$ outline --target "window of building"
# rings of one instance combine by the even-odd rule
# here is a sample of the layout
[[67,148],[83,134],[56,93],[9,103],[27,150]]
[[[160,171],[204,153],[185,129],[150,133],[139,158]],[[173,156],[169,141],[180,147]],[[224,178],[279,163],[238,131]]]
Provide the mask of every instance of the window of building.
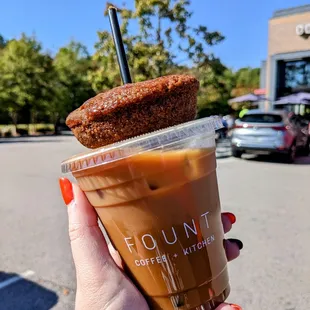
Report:
[[301,60],[287,61],[279,61],[277,65],[277,90],[276,94],[277,98],[288,95],[298,92],[303,91],[310,92],[310,58],[306,58]]

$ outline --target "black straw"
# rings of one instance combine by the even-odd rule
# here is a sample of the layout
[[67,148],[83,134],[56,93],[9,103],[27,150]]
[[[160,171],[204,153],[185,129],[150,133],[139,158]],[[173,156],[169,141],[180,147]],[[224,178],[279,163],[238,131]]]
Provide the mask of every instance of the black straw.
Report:
[[117,12],[115,7],[111,6],[108,10],[110,23],[112,32],[112,34],[115,46],[120,70],[122,79],[124,84],[131,83],[132,83],[132,79],[131,78],[127,60],[121,33],[119,24],[117,16]]

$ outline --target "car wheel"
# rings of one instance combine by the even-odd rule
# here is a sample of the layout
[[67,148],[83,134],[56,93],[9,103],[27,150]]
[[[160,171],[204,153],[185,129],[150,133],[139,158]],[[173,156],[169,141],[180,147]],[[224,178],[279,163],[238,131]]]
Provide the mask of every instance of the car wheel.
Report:
[[233,149],[232,152],[233,157],[240,158],[242,157],[243,152],[235,149]]
[[287,159],[287,162],[290,163],[294,163],[294,162],[296,158],[296,153],[297,151],[296,144],[293,144],[289,150],[288,154],[286,155]]

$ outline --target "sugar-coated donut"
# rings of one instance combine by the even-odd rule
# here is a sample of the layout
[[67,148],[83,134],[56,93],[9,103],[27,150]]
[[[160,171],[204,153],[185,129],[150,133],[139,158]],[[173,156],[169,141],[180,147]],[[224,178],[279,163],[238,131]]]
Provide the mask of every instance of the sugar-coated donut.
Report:
[[100,147],[136,136],[192,120],[196,117],[196,111],[197,95],[199,87],[199,82],[195,77],[188,75],[170,75],[147,81],[124,85],[99,94],[88,100],[76,110],[70,113],[65,122],[73,132],[77,139],[85,146],[89,148],[96,148]]

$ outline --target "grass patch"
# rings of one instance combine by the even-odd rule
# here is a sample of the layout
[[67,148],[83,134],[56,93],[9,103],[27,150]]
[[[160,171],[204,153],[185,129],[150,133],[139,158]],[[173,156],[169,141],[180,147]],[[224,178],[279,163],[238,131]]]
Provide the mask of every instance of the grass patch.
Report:
[[44,135],[50,133],[54,131],[54,126],[51,124],[19,124],[17,125],[17,129],[15,131],[15,126],[11,124],[7,125],[0,125],[0,137],[2,136],[7,137],[16,136],[40,135]]

